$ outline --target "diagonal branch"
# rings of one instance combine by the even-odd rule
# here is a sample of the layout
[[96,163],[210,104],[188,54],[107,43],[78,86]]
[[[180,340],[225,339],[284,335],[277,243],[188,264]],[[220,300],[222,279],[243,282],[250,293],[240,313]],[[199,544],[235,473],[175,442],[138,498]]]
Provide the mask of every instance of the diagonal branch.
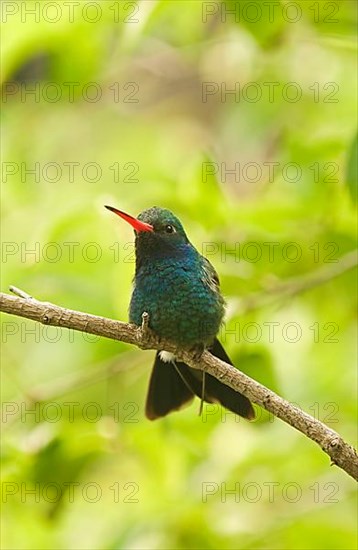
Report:
[[[43,324],[67,328],[92,334],[134,345],[142,349],[164,350],[175,353],[178,358],[186,363],[191,367],[207,372],[234,389],[246,396],[253,402],[259,405],[296,429],[318,444],[331,459],[332,463],[338,466],[354,479],[358,480],[358,456],[354,448],[343,440],[339,434],[319,421],[288,402],[264,386],[249,377],[234,367],[222,361],[205,350],[199,358],[191,351],[178,348],[174,343],[161,339],[148,328],[148,316],[144,317],[142,328],[137,326],[106,318],[66,309],[49,303],[36,300],[23,293],[18,298],[0,292],[0,311],[34,320]],[[19,295],[16,288],[12,290]]]

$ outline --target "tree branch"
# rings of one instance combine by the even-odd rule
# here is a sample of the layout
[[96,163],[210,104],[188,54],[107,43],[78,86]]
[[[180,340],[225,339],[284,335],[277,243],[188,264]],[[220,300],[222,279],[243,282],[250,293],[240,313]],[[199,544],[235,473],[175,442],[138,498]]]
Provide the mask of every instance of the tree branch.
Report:
[[[234,367],[222,361],[205,350],[199,358],[191,351],[178,348],[175,344],[160,338],[149,329],[147,316],[143,316],[143,323],[141,327],[106,318],[66,309],[46,302],[41,302],[30,297],[26,293],[22,293],[20,298],[0,293],[0,311],[10,314],[34,320],[43,324],[62,327],[92,334],[134,345],[142,349],[164,350],[175,353],[178,358],[186,363],[191,367],[207,372],[234,389],[246,396],[251,400],[305,435],[320,446],[323,451],[329,455],[333,464],[338,466],[354,479],[358,481],[358,456],[354,448],[344,441],[339,434],[322,423],[285,400],[264,386],[249,377]],[[18,294],[23,292],[13,288],[14,292]]]

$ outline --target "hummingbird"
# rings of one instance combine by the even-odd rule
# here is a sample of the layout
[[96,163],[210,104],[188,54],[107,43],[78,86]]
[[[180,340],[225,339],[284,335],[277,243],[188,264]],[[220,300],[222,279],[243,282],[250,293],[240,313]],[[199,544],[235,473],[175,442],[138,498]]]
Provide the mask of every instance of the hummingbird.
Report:
[[[142,315],[145,311],[149,316],[149,326],[159,337],[167,339],[184,348],[208,349],[213,355],[233,365],[217,337],[225,312],[225,302],[221,293],[218,275],[209,260],[202,256],[190,242],[180,221],[170,210],[154,206],[141,212],[136,218],[111,206],[104,206],[134,227],[135,237],[135,272],[133,290],[129,308],[129,321],[140,327],[142,323]],[[202,402],[218,403],[229,410],[247,419],[253,419],[255,415],[252,405],[248,398],[221,382],[211,375],[190,367],[183,362],[177,360],[174,354],[162,350],[157,352],[150,378],[145,410],[146,417],[151,420],[165,416],[169,413],[180,409],[198,396]]]

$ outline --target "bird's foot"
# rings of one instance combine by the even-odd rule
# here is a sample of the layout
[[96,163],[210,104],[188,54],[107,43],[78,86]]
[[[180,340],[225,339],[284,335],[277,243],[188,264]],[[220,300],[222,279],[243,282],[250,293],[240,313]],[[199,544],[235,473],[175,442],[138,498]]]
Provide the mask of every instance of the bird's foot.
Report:
[[143,312],[142,315],[142,323],[141,328],[143,335],[148,332],[149,328],[149,315],[147,312]]
[[155,339],[155,336],[152,330],[150,329],[149,324],[149,315],[147,312],[143,312],[142,315],[142,322],[140,330],[140,347],[143,349],[148,349],[152,347],[153,339]]

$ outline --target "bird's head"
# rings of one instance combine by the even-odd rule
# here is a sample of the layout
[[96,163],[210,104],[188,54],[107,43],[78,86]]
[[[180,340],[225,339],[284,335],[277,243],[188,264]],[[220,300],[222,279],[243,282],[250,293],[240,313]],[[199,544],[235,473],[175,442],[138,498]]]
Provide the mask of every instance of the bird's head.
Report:
[[133,227],[135,232],[135,244],[137,261],[148,257],[175,256],[190,244],[182,225],[178,218],[170,210],[154,206],[141,212],[136,219],[130,215],[111,206],[105,207],[123,219]]

